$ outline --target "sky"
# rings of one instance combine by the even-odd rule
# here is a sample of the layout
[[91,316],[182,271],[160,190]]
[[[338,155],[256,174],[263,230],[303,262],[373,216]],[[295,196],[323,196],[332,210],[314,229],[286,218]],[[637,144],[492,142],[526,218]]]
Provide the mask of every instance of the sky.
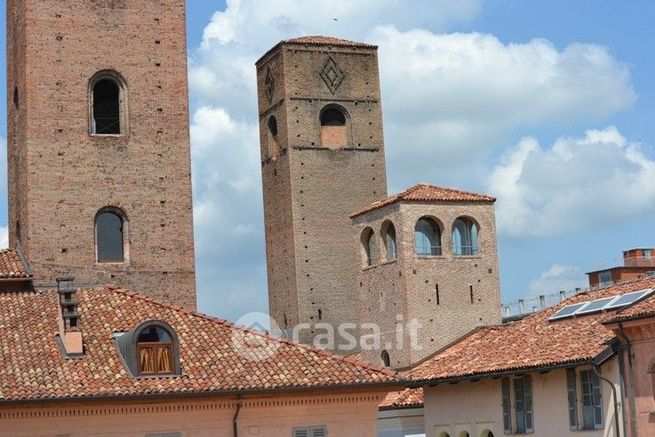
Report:
[[[281,39],[310,34],[324,34],[378,44],[389,190],[394,193],[420,181],[492,194],[499,198],[496,204],[502,299],[506,302],[586,285],[585,272],[621,264],[622,249],[654,246],[655,190],[655,60],[651,51],[655,43],[655,2],[644,0],[332,0],[231,0],[227,1],[189,0],[187,6],[192,150],[199,310],[234,321],[250,311],[267,311],[266,272],[254,61]],[[0,196],[0,226],[6,226],[6,196]],[[6,175],[1,176],[0,192],[6,192]],[[0,167],[5,172],[5,152],[2,147]],[[6,124],[0,125],[0,137],[6,138]]]

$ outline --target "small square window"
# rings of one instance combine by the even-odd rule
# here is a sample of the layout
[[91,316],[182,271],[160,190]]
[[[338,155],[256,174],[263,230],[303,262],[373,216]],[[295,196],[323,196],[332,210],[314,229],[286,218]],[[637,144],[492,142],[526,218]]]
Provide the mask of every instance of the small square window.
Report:
[[599,274],[599,284],[602,286],[611,285],[612,281],[612,272],[610,271],[604,271]]

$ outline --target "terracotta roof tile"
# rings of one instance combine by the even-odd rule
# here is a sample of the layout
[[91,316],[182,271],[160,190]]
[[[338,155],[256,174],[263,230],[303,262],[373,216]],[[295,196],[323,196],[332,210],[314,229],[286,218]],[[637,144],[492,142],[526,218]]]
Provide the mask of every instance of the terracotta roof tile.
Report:
[[655,295],[652,295],[647,298],[631,306],[624,309],[605,319],[604,324],[609,324],[633,320],[636,320],[655,317]]
[[[118,289],[105,288],[78,291],[81,325],[84,337],[85,355],[78,359],[63,359],[54,340],[57,333],[58,295],[56,291],[7,293],[0,296],[0,400],[11,401],[118,396],[135,396],[180,393],[213,393],[322,388],[365,384],[397,387],[400,376],[391,370],[349,361],[325,351],[273,338],[208,316],[161,304],[136,293]],[[179,338],[182,375],[178,377],[137,379],[130,375],[114,343],[113,334],[128,331],[145,321],[154,319],[164,321],[174,328]],[[251,333],[279,348],[273,356],[259,361],[250,360],[238,352],[231,341],[234,331]]]
[[403,391],[395,392],[390,392],[385,399],[379,406],[379,410],[389,410],[409,408],[422,408],[424,404],[423,389],[421,388],[410,388]]
[[[414,368],[409,373],[413,379],[422,381],[431,380],[453,380],[484,375],[550,367],[589,361],[597,357],[608,347],[607,343],[614,338],[612,331],[601,322],[608,317],[606,312],[552,321],[547,320],[563,306],[571,304],[655,287],[655,279],[644,279],[583,293],[566,300],[558,305],[527,317],[519,321],[505,325],[485,327],[473,332],[451,346],[439,352]],[[650,297],[642,306],[652,308],[655,297]]]
[[309,36],[303,36],[282,41],[286,44],[298,44],[321,45],[343,46],[354,47],[368,47],[373,48],[377,46],[371,44],[343,39],[328,36],[314,35]]
[[368,205],[349,216],[353,218],[363,214],[383,207],[401,201],[424,202],[440,201],[451,202],[473,202],[492,203],[496,201],[496,198],[488,195],[481,194],[422,183],[414,186],[404,191],[394,195],[385,197]]
[[13,249],[0,250],[0,279],[28,279],[32,277],[17,251]]

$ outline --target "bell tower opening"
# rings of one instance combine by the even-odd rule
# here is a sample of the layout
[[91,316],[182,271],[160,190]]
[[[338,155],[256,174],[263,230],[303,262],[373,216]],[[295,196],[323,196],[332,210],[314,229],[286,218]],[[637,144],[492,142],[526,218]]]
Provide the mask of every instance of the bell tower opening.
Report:
[[331,105],[323,109],[320,116],[321,132],[321,146],[335,149],[348,146],[348,138],[347,115],[344,109],[335,105]]

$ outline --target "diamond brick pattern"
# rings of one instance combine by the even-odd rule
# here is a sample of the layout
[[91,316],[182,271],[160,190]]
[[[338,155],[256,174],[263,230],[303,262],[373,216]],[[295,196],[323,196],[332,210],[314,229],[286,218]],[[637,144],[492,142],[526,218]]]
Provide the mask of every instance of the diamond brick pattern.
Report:
[[[400,378],[394,371],[364,363],[356,359],[343,358],[318,349],[271,338],[267,340],[279,343],[276,355],[262,361],[251,361],[236,352],[231,340],[233,330],[245,330],[228,322],[173,306],[165,305],[139,294],[121,289],[104,288],[78,291],[86,355],[79,359],[64,359],[56,346],[58,299],[57,291],[8,293],[0,295],[0,404],[5,401],[37,400],[115,396],[196,393],[263,392],[277,390],[306,390],[368,384],[397,386]],[[128,331],[145,320],[161,320],[171,325],[179,337],[181,377],[139,379],[130,376],[114,344],[113,333]]]
[[329,57],[320,75],[332,94],[334,95],[343,82],[345,78],[345,74],[338,66],[332,57]]
[[[607,312],[574,317],[550,322],[549,318],[565,305],[612,296],[655,287],[655,279],[644,279],[583,293],[568,299],[558,305],[507,325],[485,327],[473,332],[450,347],[438,353],[408,372],[413,380],[423,381],[455,380],[462,378],[504,372],[518,371],[584,362],[595,358],[608,347],[607,343],[615,337],[612,331],[601,323],[609,317]],[[652,311],[655,307],[655,296],[651,296],[618,314],[628,314],[632,311]]]

